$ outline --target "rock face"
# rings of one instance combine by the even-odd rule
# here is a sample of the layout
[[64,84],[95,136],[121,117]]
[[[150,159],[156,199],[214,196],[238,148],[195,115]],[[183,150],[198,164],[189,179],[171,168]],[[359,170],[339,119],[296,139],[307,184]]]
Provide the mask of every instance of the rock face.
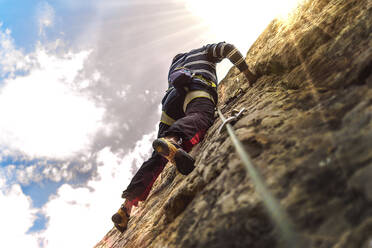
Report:
[[[233,67],[219,86],[220,106],[225,116],[229,116],[234,108],[247,108],[246,114],[233,125],[237,135],[252,158],[256,168],[260,171],[270,190],[288,213],[305,244],[300,247],[372,248],[372,240],[372,84],[372,0],[315,0],[304,3],[289,20],[274,20],[256,41],[249,51],[246,59],[252,70],[262,76],[253,87],[248,87],[243,75]],[[96,247],[141,247],[168,248],[177,247],[188,248],[201,247],[216,248],[239,247],[262,248],[284,247],[280,237],[269,218],[261,199],[238,157],[227,133],[217,133],[222,121],[217,118],[203,142],[190,152],[196,159],[196,169],[186,177],[177,172],[174,166],[168,164],[156,182],[148,198],[132,215],[127,232],[121,234],[113,228]]]

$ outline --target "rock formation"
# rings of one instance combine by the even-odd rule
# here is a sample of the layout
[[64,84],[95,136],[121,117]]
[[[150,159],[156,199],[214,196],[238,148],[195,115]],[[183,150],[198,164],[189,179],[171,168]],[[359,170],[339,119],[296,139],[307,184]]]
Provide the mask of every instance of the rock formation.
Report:
[[[305,2],[287,20],[274,20],[251,47],[246,58],[249,66],[261,76],[253,87],[248,87],[246,81],[236,68],[232,68],[219,86],[220,107],[226,117],[235,109],[247,108],[244,116],[234,124],[234,130],[265,180],[270,190],[290,216],[300,236],[305,242],[303,247],[372,248],[372,82],[372,14],[372,0],[314,0]],[[202,143],[193,149],[192,154],[196,159],[196,169],[186,177],[179,174],[174,166],[168,164],[156,182],[147,200],[141,204],[131,218],[127,232],[121,234],[113,228],[96,247],[101,248],[106,247],[201,248],[220,248],[237,247],[266,248],[285,247],[279,234],[270,220],[262,202],[233,147],[232,142],[226,132],[218,134],[221,119],[217,119]]]

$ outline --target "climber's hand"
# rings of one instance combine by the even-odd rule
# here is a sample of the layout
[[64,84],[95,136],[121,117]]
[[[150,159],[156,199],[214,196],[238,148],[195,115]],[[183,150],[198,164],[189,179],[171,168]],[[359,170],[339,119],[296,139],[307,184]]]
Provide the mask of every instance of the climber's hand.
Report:
[[247,69],[243,72],[245,76],[249,82],[249,86],[253,86],[253,85],[256,81],[258,77],[254,74],[248,69]]

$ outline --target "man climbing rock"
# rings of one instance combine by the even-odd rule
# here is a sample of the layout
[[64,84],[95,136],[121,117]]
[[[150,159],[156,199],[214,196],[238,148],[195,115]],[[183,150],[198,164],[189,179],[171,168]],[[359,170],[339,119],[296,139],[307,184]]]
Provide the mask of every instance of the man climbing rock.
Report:
[[153,184],[165,166],[168,161],[175,165],[180,173],[187,176],[194,168],[194,160],[188,153],[194,145],[198,144],[203,138],[209,127],[213,124],[215,107],[218,99],[217,92],[217,85],[216,64],[227,58],[245,75],[251,85],[256,81],[256,77],[249,69],[241,53],[231,44],[225,42],[221,42],[216,44],[210,44],[186,53],[179,54],[174,57],[169,71],[168,78],[169,86],[162,101],[162,114],[159,126],[158,138],[153,143],[154,152],[152,154],[151,158],[144,162],[131,181],[129,185],[122,195],[125,200],[118,212],[112,216],[112,220],[118,230],[122,232],[126,229],[130,214],[133,205],[137,206],[138,201],[144,201],[147,197]]

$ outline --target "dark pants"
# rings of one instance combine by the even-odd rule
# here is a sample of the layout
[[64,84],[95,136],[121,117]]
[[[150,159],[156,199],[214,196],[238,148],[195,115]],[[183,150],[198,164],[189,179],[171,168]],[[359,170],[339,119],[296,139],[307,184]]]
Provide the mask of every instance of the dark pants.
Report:
[[[182,138],[182,148],[188,152],[190,151],[193,146],[197,144],[203,139],[206,132],[213,123],[214,119],[214,111],[215,105],[209,98],[194,98],[187,106],[185,113],[183,113],[183,98],[180,96],[167,106],[163,106],[163,110],[176,121],[170,126],[161,122],[159,125],[158,137],[175,136]],[[144,201],[147,197],[155,181],[164,168],[168,161],[164,158],[155,152],[153,152],[151,158],[144,162],[143,164],[134,176],[124,193],[127,199],[137,206],[138,201]]]

